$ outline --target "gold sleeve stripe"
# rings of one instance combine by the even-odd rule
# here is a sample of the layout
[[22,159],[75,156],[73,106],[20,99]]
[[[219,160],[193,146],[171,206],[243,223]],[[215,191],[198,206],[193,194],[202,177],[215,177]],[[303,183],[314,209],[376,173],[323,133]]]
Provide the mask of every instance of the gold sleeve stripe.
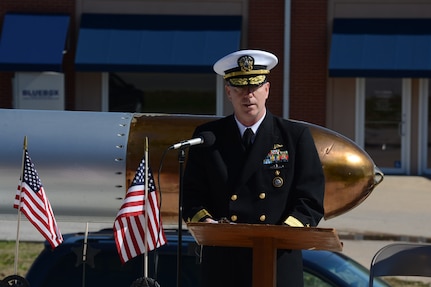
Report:
[[292,216],[289,216],[285,221],[284,223],[290,226],[295,227],[304,227],[304,224],[296,218]]
[[211,217],[210,213],[204,209],[203,209],[199,211],[190,219],[189,217],[189,222],[200,222],[201,219],[207,216]]

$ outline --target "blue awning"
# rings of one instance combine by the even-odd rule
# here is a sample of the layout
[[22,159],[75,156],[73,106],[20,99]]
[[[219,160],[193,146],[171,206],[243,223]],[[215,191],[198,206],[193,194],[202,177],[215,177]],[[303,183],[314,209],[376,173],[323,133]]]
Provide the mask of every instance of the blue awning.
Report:
[[77,71],[133,72],[197,72],[212,72],[212,65],[222,56],[239,49],[240,45],[241,25],[241,16],[196,16],[164,15],[129,15],[107,14],[82,14],[75,65]]
[[0,42],[0,71],[53,71],[60,72],[62,68],[63,57],[70,17],[66,15],[38,14],[14,14],[10,13],[5,15]]
[[329,65],[329,76],[334,77],[409,77],[413,78],[424,77],[431,77],[431,19],[334,19]]

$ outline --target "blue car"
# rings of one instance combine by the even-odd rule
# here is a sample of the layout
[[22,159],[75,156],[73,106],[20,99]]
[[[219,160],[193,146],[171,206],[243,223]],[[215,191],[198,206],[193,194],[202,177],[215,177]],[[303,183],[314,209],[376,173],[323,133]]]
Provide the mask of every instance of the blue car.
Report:
[[[112,230],[106,229],[88,234],[87,243],[87,257],[85,265],[82,260],[84,237],[83,233],[68,234],[64,235],[64,242],[53,251],[46,241],[44,249],[36,259],[27,273],[26,278],[31,287],[50,287],[105,286],[121,286],[128,287],[137,279],[143,276],[143,257],[139,256],[130,260],[122,266],[117,252]],[[324,251],[313,251],[303,250],[304,272],[304,282],[306,287],[351,286],[368,286],[369,273],[366,268],[344,255],[336,252]],[[168,243],[155,251],[150,252],[148,258],[148,277],[155,279],[163,287],[177,286],[177,250],[178,234],[176,230],[165,230]],[[182,231],[181,286],[188,287],[199,287],[200,283],[199,247],[192,236],[186,231]],[[377,279],[374,286],[385,287],[390,286],[383,281]]]

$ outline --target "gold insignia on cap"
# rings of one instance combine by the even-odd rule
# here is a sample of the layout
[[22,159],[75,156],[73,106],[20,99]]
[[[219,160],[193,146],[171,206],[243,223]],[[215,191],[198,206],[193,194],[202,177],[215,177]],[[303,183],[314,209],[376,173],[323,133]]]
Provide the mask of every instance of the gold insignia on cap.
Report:
[[239,71],[235,71],[228,73],[225,76],[224,74],[224,79],[228,79],[232,77],[242,76],[253,75],[266,75],[270,73],[270,71],[269,70],[261,69],[259,70],[252,70],[247,72]]
[[238,86],[255,85],[259,85],[266,81],[266,76],[264,75],[260,75],[258,76],[246,78],[233,78],[229,79],[230,84],[234,86]]
[[252,77],[248,79],[249,85],[259,85],[265,82],[266,78],[266,76],[264,75],[260,75],[258,76]]
[[242,69],[240,70],[244,72],[248,72],[252,70],[253,70],[254,64],[254,59],[253,57],[248,55],[244,55],[239,58],[237,62],[239,67]]

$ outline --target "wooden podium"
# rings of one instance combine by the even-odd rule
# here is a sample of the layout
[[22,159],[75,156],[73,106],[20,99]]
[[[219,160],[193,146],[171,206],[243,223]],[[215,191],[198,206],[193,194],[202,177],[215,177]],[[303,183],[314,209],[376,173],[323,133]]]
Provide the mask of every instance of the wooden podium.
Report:
[[272,287],[276,287],[276,253],[277,249],[308,249],[319,250],[342,251],[342,246],[335,229],[311,227],[294,227],[275,225],[252,224],[208,223],[188,223],[187,226],[193,236],[199,245],[237,247],[248,247],[253,249],[253,287],[267,286]]

